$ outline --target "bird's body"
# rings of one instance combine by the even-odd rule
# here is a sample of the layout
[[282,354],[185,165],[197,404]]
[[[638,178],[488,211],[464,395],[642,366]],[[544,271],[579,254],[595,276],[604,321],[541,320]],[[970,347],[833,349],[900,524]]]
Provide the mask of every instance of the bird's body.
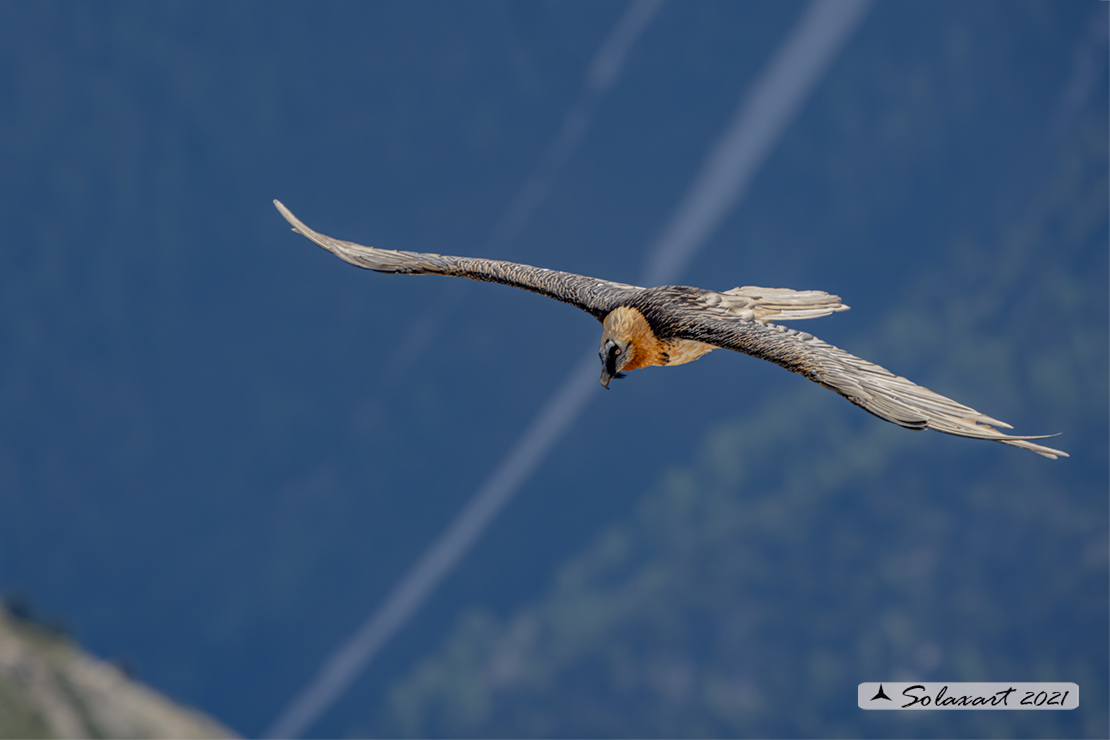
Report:
[[1045,436],[1014,436],[997,430],[1011,427],[805,333],[772,322],[820,317],[848,309],[837,296],[820,291],[798,291],[747,286],[720,292],[685,286],[640,287],[516,263],[373,248],[328,237],[308,228],[277,200],[274,204],[296,231],[351,264],[380,272],[406,274],[437,274],[505,284],[534,292],[577,306],[603,323],[601,383],[607,388],[611,379],[642,367],[680,365],[697,359],[715,348],[731,349],[773,362],[838,393],[881,419],[912,429],[931,429],[959,436],[990,440],[1026,449],[1052,459],[1068,454],[1031,441]]

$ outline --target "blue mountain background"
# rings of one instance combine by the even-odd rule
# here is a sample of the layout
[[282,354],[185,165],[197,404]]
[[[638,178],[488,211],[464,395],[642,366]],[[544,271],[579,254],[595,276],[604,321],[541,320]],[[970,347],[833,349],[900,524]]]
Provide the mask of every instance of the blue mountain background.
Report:
[[[0,593],[32,603],[98,655],[127,662],[141,679],[250,736],[264,733],[486,480],[601,333],[587,313],[527,293],[470,281],[383,276],[350,268],[290,231],[270,202],[277,197],[320,232],[378,247],[499,258],[637,284],[648,257],[737,108],[806,11],[807,3],[666,2],[653,7],[608,88],[589,91],[598,52],[635,7],[627,2],[333,2],[135,3],[0,3]],[[901,429],[776,366],[722,350],[682,368],[641,370],[595,395],[469,554],[308,732],[308,736],[1107,737],[1110,512],[1107,3],[892,0],[872,5],[816,83],[739,200],[676,282],[721,290],[744,284],[838,293],[853,310],[796,326],[1015,426],[1017,434],[1051,433],[1071,458],[1053,461],[1000,445]],[[1073,712],[861,712],[855,685],[877,680],[1078,682],[1082,701]],[[558,137],[573,111],[584,112],[573,146]]]

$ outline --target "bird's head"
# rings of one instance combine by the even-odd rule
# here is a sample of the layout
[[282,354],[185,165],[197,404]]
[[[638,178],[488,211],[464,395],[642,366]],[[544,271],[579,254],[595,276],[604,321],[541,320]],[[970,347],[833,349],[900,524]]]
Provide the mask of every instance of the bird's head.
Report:
[[620,378],[624,377],[623,369],[630,363],[632,352],[631,342],[612,336],[607,330],[603,335],[599,355],[602,365],[600,382],[608,390],[610,381],[614,378]]
[[607,389],[612,378],[621,378],[626,373],[646,365],[666,364],[652,360],[652,353],[644,350],[658,344],[646,319],[636,308],[621,306],[611,311],[603,320],[604,328],[599,355],[603,367],[600,379],[603,386]]

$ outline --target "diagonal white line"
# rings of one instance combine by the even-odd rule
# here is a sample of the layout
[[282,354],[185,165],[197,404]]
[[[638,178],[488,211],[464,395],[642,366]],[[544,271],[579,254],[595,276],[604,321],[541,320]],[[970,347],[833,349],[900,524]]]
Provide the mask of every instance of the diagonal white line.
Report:
[[585,88],[574,107],[565,115],[558,134],[546,151],[536,169],[495,228],[492,245],[495,249],[512,240],[531,215],[555,179],[557,173],[587,131],[595,111],[603,96],[617,79],[628,55],[636,41],[663,4],[663,0],[633,0],[596,55],[587,74]]
[[374,656],[414,613],[438,584],[472,546],[496,514],[507,502],[583,409],[590,393],[595,392],[597,356],[592,352],[572,372],[548,402],[523,437],[447,528],[407,572],[402,580],[387,596],[382,606],[332,654],[315,680],[283,713],[265,735],[272,738],[298,737],[334,702],[361,673]]
[[[583,89],[573,106],[564,116],[558,132],[544,151],[535,167],[506,209],[496,221],[487,245],[491,253],[495,254],[512,242],[531,217],[554,182],[559,172],[587,132],[596,110],[606,93],[617,80],[634,45],[665,0],[632,0],[614,28],[603,43],[589,67]],[[411,324],[401,345],[394,350],[384,363],[376,392],[367,404],[372,414],[395,392],[397,384],[418,361],[437,334],[443,317],[451,314],[453,306],[460,298],[460,293],[454,292],[436,302]]]
[[[708,155],[690,190],[650,253],[644,284],[660,284],[672,281],[742,196],[760,165],[869,7],[870,0],[812,0],[794,29],[740,105],[732,121]],[[285,709],[267,733],[268,738],[300,736],[335,701],[364,670],[377,653],[423,603],[443,578],[457,565],[484,530],[579,415],[596,389],[597,358],[593,348],[578,362],[517,443],[445,531],[418,560],[365,623],[331,655],[311,684]]]
[[794,30],[774,55],[766,71],[757,80],[736,111],[730,126],[712,149],[695,181],[668,227],[651,250],[642,284],[647,286],[663,284],[675,279],[726,214],[743,196],[754,175],[850,33],[859,24],[871,0],[814,0],[807,8]]

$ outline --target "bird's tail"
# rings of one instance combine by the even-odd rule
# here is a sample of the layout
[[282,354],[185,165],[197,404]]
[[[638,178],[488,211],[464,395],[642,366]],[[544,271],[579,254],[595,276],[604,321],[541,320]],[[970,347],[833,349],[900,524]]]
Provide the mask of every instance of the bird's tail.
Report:
[[840,297],[819,290],[799,291],[782,288],[764,288],[752,286],[744,286],[725,291],[722,295],[742,297],[754,313],[755,318],[762,321],[788,320],[816,318],[850,309],[847,305],[842,304]]

